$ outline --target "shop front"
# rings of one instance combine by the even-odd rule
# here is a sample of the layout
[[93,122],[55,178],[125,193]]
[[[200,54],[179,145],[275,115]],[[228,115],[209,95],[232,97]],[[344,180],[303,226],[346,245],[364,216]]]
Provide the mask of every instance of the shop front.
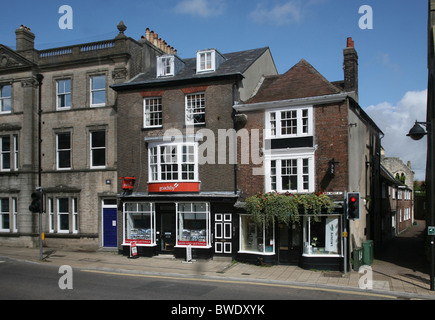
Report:
[[290,226],[280,223],[276,223],[272,226],[268,228],[255,223],[250,214],[240,214],[240,226],[239,249],[237,256],[237,260],[252,263],[281,264],[298,265],[305,269],[332,270],[343,270],[343,240],[342,236],[343,222],[343,214],[331,214],[319,215],[315,217],[312,215],[301,215],[299,223],[295,223]]
[[[124,255],[129,255],[132,242],[136,245],[139,256],[153,256],[161,254],[170,254],[178,258],[185,258],[187,249],[192,249],[192,256],[199,258],[209,258],[216,254],[220,255],[224,254],[232,255],[232,203],[226,203],[225,199],[210,199],[182,197],[171,197],[171,201],[156,197],[149,196],[147,197],[130,197],[122,199],[122,209],[123,233],[122,250]],[[227,223],[223,222],[224,216]]]

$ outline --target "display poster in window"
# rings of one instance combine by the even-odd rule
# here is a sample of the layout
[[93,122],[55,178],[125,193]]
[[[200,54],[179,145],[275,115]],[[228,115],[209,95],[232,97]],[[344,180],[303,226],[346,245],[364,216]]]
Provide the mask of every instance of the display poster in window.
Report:
[[338,221],[340,221],[336,218],[327,218],[325,224],[325,251],[334,252],[338,252]]

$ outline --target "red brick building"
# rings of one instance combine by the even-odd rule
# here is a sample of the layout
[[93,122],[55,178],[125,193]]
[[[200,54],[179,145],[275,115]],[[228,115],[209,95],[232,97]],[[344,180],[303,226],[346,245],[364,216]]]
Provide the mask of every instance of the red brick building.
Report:
[[[315,221],[308,215],[303,216],[302,224],[290,226],[276,225],[270,230],[259,230],[251,225],[249,215],[240,214],[240,244],[238,259],[252,261],[259,258],[276,263],[299,263],[302,267],[313,268],[342,269],[346,243],[350,249],[346,257],[366,240],[374,240],[380,236],[380,205],[377,200],[379,196],[380,144],[381,131],[358,104],[358,57],[352,40],[348,38],[348,46],[344,50],[344,82],[330,82],[305,60],[300,61],[284,74],[264,77],[257,94],[246,102],[235,105],[234,109],[247,119],[244,129],[252,134],[259,130],[261,144],[259,151],[263,161],[255,163],[251,162],[245,164],[239,158],[238,175],[238,185],[243,199],[259,193],[276,192],[281,193],[304,194],[323,192],[335,200],[336,208],[333,214],[321,216],[320,221]],[[347,221],[343,203],[347,192],[359,192],[361,197],[359,219]],[[252,239],[262,232],[264,236],[260,245],[252,246]],[[342,238],[343,231],[348,231],[349,238]]]

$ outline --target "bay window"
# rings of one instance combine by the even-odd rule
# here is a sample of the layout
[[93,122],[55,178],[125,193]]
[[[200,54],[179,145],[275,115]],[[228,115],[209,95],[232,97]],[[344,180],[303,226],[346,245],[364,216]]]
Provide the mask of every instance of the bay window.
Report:
[[149,178],[150,182],[169,182],[192,181],[198,181],[198,151],[197,143],[180,143],[178,144],[158,144],[150,145],[149,150]]

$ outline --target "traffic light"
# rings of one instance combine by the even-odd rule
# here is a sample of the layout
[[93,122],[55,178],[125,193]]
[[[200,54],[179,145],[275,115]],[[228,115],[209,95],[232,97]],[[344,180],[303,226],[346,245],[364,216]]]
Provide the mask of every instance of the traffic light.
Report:
[[360,217],[360,193],[348,193],[347,196],[347,217],[352,220],[361,218]]
[[29,207],[29,210],[33,213],[37,213],[41,212],[42,208],[42,192],[40,191],[36,191],[31,194],[32,201]]

